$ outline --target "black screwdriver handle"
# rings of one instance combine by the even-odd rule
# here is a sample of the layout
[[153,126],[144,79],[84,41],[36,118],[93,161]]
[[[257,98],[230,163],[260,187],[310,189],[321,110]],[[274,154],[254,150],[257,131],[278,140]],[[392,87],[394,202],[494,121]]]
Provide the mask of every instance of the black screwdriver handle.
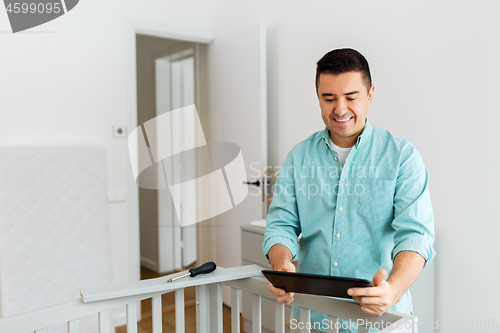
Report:
[[212,262],[207,262],[196,268],[190,269],[189,272],[191,277],[193,277],[199,274],[204,274],[212,272],[216,269],[216,266],[215,262],[210,261]]

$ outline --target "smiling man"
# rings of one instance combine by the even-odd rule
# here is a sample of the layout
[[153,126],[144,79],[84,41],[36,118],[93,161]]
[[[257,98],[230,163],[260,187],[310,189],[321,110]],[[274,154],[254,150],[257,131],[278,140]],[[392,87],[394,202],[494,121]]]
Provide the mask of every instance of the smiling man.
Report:
[[[435,255],[432,245],[434,240],[434,220],[428,188],[428,175],[419,152],[411,143],[369,123],[367,117],[368,108],[372,103],[374,92],[368,62],[359,52],[351,49],[337,49],[326,54],[317,62],[316,89],[323,121],[327,127],[294,146],[288,154],[279,174],[268,216],[263,249],[274,270],[295,272],[294,260],[298,260],[298,272],[367,279],[372,281],[372,288],[350,288],[349,293],[360,305],[363,312],[373,316],[380,316],[390,309],[412,314],[411,296],[408,289]],[[268,289],[273,293],[278,301],[290,305],[295,295],[269,285]],[[321,324],[326,315],[312,311],[311,319],[314,329],[325,331]],[[342,321],[340,332],[356,332],[348,322]],[[293,316],[300,320],[298,307],[293,307]],[[301,233],[300,248],[296,240]]]

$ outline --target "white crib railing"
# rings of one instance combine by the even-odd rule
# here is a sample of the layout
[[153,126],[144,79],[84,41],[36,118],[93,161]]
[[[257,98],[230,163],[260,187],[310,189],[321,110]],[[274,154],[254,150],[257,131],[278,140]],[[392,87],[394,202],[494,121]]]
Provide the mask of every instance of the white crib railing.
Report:
[[[196,325],[198,333],[223,333],[222,296],[222,284],[231,287],[231,321],[232,333],[240,333],[240,291],[252,293],[252,333],[261,333],[261,297],[274,300],[274,296],[267,290],[268,282],[261,275],[261,267],[254,265],[223,269],[219,268],[213,273],[179,280],[171,283],[165,283],[169,278],[176,275],[124,284],[83,290],[81,299],[15,317],[0,319],[0,333],[23,333],[27,332],[46,333],[48,327],[67,322],[69,333],[80,333],[80,318],[98,313],[100,333],[110,333],[110,309],[126,305],[127,311],[127,333],[137,333],[137,301],[152,298],[152,333],[162,333],[162,316],[161,295],[170,292],[175,292],[175,319],[176,333],[184,333],[184,288],[196,285]],[[417,317],[391,311],[380,317],[372,317],[362,312],[357,304],[344,300],[311,295],[296,294],[294,304],[301,308],[301,322],[304,327],[300,333],[310,332],[309,326],[305,325],[310,317],[310,310],[322,312],[328,315],[328,332],[338,332],[337,318],[343,318],[358,323],[358,332],[367,333],[370,327],[381,329],[381,333],[413,333],[417,332]],[[275,302],[276,333],[285,333],[285,304]]]

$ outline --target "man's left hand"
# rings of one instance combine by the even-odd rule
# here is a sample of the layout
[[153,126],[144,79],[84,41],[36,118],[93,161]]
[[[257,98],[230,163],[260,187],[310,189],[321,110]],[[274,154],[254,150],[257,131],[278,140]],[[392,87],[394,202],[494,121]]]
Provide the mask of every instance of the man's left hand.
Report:
[[398,290],[387,281],[385,279],[387,275],[387,270],[381,269],[374,275],[371,283],[373,287],[359,288],[350,288],[347,293],[357,302],[361,305],[361,310],[365,313],[374,316],[381,316],[391,308],[395,304],[396,304],[400,297]]

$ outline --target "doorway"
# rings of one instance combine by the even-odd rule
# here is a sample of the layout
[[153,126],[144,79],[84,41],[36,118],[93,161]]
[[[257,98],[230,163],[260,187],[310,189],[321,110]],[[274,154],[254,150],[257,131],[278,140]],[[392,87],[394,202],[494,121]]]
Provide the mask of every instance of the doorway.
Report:
[[[208,81],[208,44],[140,34],[136,34],[136,59],[137,103],[136,124],[140,125],[162,114],[189,105],[196,104],[200,124],[208,137],[210,131],[208,117],[208,96],[210,92]],[[179,217],[195,214],[199,192],[194,188],[186,187],[180,195],[183,199],[181,208],[173,205],[172,195],[178,196],[168,190],[151,190],[142,188],[138,188],[138,205],[140,244],[140,265],[159,274],[163,274],[182,269],[194,263],[213,259],[214,249],[207,244],[213,244],[214,232],[211,219],[189,226],[180,228]],[[170,142],[177,144],[194,140],[192,127],[195,120],[187,114],[179,119],[182,128],[172,128]],[[201,168],[194,155],[180,154],[186,161],[176,161],[177,169],[172,165],[170,171],[180,174],[192,172],[184,170],[181,165],[195,165],[195,168]],[[167,179],[183,177],[175,176]],[[173,149],[180,151],[178,146]]]
[[[201,80],[205,77],[197,74],[198,66],[204,67],[206,46],[191,42],[140,34],[135,34],[137,100],[136,125],[141,126],[148,121],[168,112],[193,104],[202,104],[204,95],[198,88],[204,86]],[[197,225],[181,227],[179,220],[183,215],[196,213],[196,188],[186,188],[184,192],[179,194],[182,198],[182,208],[176,211],[172,199],[172,195],[168,189],[150,189],[138,187],[140,279],[150,279],[194,267],[201,258],[198,254],[202,248],[204,234],[197,232]],[[171,129],[169,143],[173,145],[186,140],[195,140],[188,135],[194,131],[186,130],[194,121],[188,116],[184,117],[181,113],[181,127]],[[185,304],[188,309],[195,306],[195,292],[193,287],[185,290]],[[163,311],[167,313],[173,310],[173,294],[165,294],[163,298]],[[140,310],[143,318],[148,318],[151,312],[151,302],[143,301]],[[173,162],[172,167],[165,170],[178,174],[185,172],[181,165],[188,163],[197,163],[191,160],[182,162],[176,168]],[[202,122],[207,122],[201,112],[205,109],[201,105],[199,114]],[[157,167],[156,171],[166,171]],[[183,177],[176,174],[175,178]],[[155,146],[166,144],[162,142]],[[149,148],[151,143],[147,142]]]
[[[195,103],[195,69],[197,44],[139,34],[136,37],[137,85],[137,123],[140,125],[163,114]],[[172,193],[167,189],[155,189],[140,187],[139,192],[140,253],[141,266],[158,274],[165,274],[180,270],[197,262],[197,234],[196,225],[181,227],[179,221],[183,216],[196,213],[196,189],[188,187],[183,189],[182,193]],[[195,140],[193,128],[195,120],[181,112],[176,122],[181,126],[175,126],[166,133],[169,139],[162,142],[155,142],[154,147],[170,145],[169,149],[180,152],[182,143]],[[170,163],[161,161],[162,165],[155,168],[158,173],[168,172],[168,179],[180,178],[185,171],[185,164],[190,163],[196,165],[195,158],[187,160],[187,154],[181,154],[178,163]],[[172,195],[181,199],[181,208],[173,206]],[[153,183],[166,178],[161,173],[155,179],[147,180]],[[156,140],[160,140],[158,135]]]
[[[139,70],[136,61],[136,49],[137,35],[147,35],[154,38],[165,39],[179,43],[194,43],[198,50],[199,57],[195,59],[195,99],[200,121],[209,142],[228,142],[238,145],[245,155],[246,174],[235,175],[234,187],[239,190],[243,187],[247,188],[255,183],[254,175],[249,175],[249,170],[265,168],[267,155],[267,133],[265,31],[263,24],[256,26],[215,39],[211,31],[170,25],[166,23],[129,19],[126,24],[127,71],[128,123],[130,128],[137,128],[146,119],[138,119],[137,107],[141,98],[138,93],[137,78]],[[233,208],[217,217],[197,222],[198,256],[198,263],[216,259],[218,265],[224,267],[239,265],[241,260],[239,240],[240,226],[256,219],[262,218],[263,205],[266,201],[262,191],[249,196],[239,205],[232,204]],[[129,177],[128,207],[129,211],[129,233],[130,280],[134,281],[140,278],[140,257],[139,190],[136,185],[134,177]],[[224,298],[225,305],[231,303]],[[155,210],[146,211],[153,214]],[[202,198],[199,203],[205,202]]]

